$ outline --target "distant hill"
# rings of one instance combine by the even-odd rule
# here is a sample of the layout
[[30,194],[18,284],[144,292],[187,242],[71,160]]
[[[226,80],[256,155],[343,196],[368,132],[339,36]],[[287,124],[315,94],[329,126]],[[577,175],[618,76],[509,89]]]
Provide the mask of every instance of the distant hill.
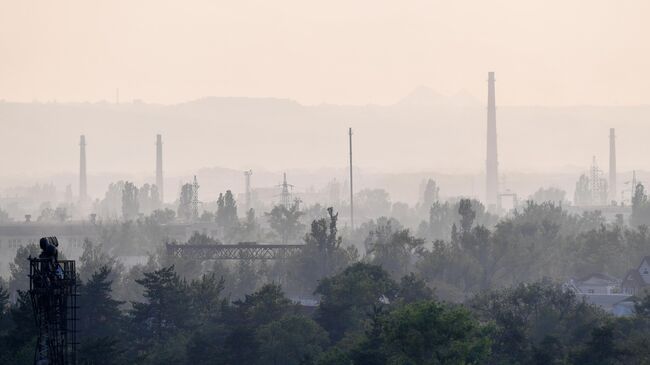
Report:
[[[85,133],[87,141],[89,175],[97,177],[89,188],[92,196],[103,196],[107,182],[119,176],[152,181],[155,162],[154,139],[157,133],[163,134],[166,178],[166,197],[176,196],[180,183],[194,174],[205,175],[204,190],[208,197],[231,186],[236,191],[243,189],[242,169],[255,169],[254,181],[267,186],[279,183],[282,171],[293,171],[298,175],[290,177],[302,188],[317,187],[334,178],[341,182],[347,179],[348,148],[347,127],[354,129],[355,163],[365,172],[358,175],[358,187],[381,185],[394,190],[395,197],[412,201],[417,195],[418,180],[425,175],[454,176],[442,190],[451,194],[481,194],[485,149],[485,107],[472,96],[462,92],[451,96],[444,96],[421,86],[395,105],[302,105],[290,99],[213,97],[172,105],[162,105],[139,102],[117,104],[103,103],[18,103],[0,102],[0,155],[2,159],[0,189],[26,182],[55,182],[61,191],[69,183],[77,192],[78,136]],[[618,164],[621,171],[650,168],[647,156],[647,142],[650,137],[650,106],[626,107],[578,106],[574,107],[498,106],[497,113],[500,167],[509,185],[525,195],[553,181],[552,174],[563,174],[561,186],[572,194],[574,178],[589,166],[592,156],[596,156],[602,169],[607,169],[608,131],[611,126],[617,128]],[[538,178],[518,180],[512,171]],[[226,170],[201,169],[218,165]]]

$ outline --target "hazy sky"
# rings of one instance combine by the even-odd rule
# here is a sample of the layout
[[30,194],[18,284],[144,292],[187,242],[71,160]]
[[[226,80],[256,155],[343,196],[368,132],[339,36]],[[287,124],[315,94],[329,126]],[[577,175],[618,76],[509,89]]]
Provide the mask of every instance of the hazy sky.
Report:
[[175,1],[154,0],[104,1],[0,1],[0,99],[12,101],[81,101],[114,100],[117,87],[123,100],[142,99],[149,102],[175,103],[207,96],[266,96],[291,98],[303,103],[392,104],[421,84],[448,95],[463,89],[484,100],[486,71],[496,71],[499,88],[498,100],[501,105],[648,104],[650,97],[650,0],[458,1],[379,1],[375,0]]

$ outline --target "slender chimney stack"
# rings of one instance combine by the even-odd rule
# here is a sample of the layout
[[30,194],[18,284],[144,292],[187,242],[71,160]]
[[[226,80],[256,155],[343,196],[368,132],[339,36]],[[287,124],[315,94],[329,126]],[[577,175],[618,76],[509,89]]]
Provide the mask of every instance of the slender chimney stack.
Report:
[[164,202],[163,173],[162,152],[162,138],[160,134],[157,134],[156,139],[156,185],[158,189],[161,202]]
[[85,148],[86,144],[85,139],[85,135],[80,135],[80,170],[79,177],[80,181],[79,186],[79,199],[82,203],[87,200],[87,185],[86,162],[86,153]]
[[609,203],[616,201],[617,188],[616,175],[616,156],[615,133],[615,129],[610,127],[609,142],[609,146],[610,150],[609,161]]
[[486,201],[488,210],[495,212],[497,208],[498,194],[499,189],[498,184],[498,169],[497,146],[496,116],[495,95],[495,81],[494,72],[489,72],[488,77],[488,100],[487,123],[487,129],[486,182]]

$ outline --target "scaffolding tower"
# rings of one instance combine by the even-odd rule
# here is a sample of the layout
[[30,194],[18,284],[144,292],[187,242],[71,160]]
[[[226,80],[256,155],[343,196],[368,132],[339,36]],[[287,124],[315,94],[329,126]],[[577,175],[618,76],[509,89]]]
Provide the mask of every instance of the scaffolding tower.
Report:
[[29,292],[38,333],[34,357],[34,365],[76,365],[76,331],[77,289],[75,261],[71,260],[57,260],[57,252],[58,242],[56,237],[45,237],[40,240],[42,252],[38,258],[29,258],[30,266],[30,288]]

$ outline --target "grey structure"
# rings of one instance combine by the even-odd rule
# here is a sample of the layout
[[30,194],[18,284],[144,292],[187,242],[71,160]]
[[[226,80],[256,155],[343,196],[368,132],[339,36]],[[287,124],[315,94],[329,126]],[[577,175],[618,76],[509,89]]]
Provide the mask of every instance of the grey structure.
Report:
[[495,95],[495,81],[494,72],[489,72],[488,77],[488,99],[487,122],[486,179],[486,205],[490,211],[495,212],[497,207],[498,195],[499,190],[498,183],[498,169],[497,146],[496,116]]
[[617,198],[616,165],[616,156],[615,133],[615,129],[610,127],[609,142],[610,151],[609,158],[609,203],[616,202]]
[[219,244],[201,245],[179,244],[166,244],[167,255],[182,258],[186,258],[198,260],[256,260],[279,259],[285,259],[303,249],[306,245],[300,244],[291,245],[287,244],[260,244],[253,242],[244,242],[237,244]]
[[85,139],[85,135],[80,135],[80,167],[79,180],[80,178],[79,187],[79,200],[84,203],[87,199],[87,184],[86,161],[86,152],[85,148],[86,144]]
[[156,139],[156,185],[158,189],[161,202],[164,202],[163,173],[162,150],[162,138],[160,134],[157,134]]

